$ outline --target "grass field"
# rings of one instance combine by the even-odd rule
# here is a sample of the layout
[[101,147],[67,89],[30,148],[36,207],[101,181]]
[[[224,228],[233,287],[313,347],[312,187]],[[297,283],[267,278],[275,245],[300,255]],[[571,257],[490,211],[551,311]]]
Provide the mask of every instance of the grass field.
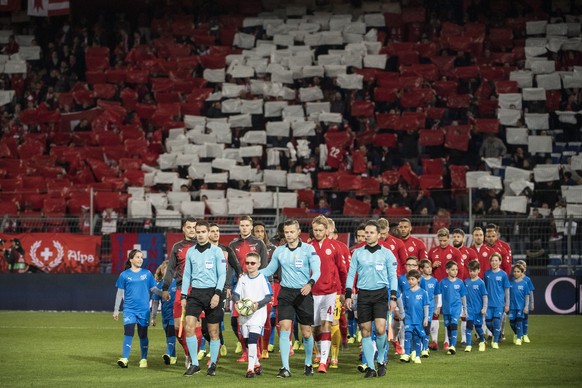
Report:
[[[120,356],[123,331],[121,322],[114,322],[110,313],[32,312],[0,311],[0,387],[95,387],[200,386],[267,386],[271,385],[302,386],[311,383],[313,387],[386,385],[395,386],[580,386],[582,382],[580,359],[582,347],[582,316],[532,316],[530,320],[530,333],[531,343],[518,347],[507,341],[496,352],[488,347],[485,353],[460,351],[454,356],[448,356],[442,351],[434,352],[420,365],[401,363],[391,354],[387,377],[370,381],[356,370],[359,349],[355,345],[340,354],[340,368],[323,375],[307,378],[302,375],[303,356],[301,351],[291,358],[292,379],[282,380],[274,377],[281,364],[277,352],[263,362],[265,373],[251,380],[244,379],[245,366],[234,362],[234,337],[229,328],[225,332],[230,354],[220,359],[216,377],[207,377],[204,372],[189,378],[183,377],[183,358],[181,354],[177,366],[165,366],[161,358],[165,350],[165,340],[161,327],[150,327],[149,368],[138,369],[139,341],[135,338],[128,370],[119,368],[115,362]],[[508,326],[505,334],[513,334]]]

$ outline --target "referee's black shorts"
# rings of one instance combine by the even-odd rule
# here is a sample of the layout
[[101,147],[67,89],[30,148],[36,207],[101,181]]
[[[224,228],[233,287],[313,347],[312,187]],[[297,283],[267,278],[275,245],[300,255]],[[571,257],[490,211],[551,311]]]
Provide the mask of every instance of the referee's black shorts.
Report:
[[358,320],[360,323],[372,321],[377,318],[381,318],[386,319],[388,310],[388,290],[385,288],[377,290],[365,290],[359,289],[358,293],[357,306]]
[[301,289],[296,289],[281,287],[278,298],[278,317],[279,321],[284,320],[294,320],[296,316],[298,324],[307,325],[314,325],[314,304],[313,297],[311,293],[305,296],[301,294]]
[[186,315],[190,315],[199,319],[202,312],[204,310],[207,322],[213,324],[219,323],[223,321],[224,312],[223,307],[223,299],[221,294],[220,296],[220,300],[217,306],[213,309],[210,308],[210,302],[213,296],[214,296],[215,288],[208,288],[202,289],[192,288],[187,298],[186,309]]

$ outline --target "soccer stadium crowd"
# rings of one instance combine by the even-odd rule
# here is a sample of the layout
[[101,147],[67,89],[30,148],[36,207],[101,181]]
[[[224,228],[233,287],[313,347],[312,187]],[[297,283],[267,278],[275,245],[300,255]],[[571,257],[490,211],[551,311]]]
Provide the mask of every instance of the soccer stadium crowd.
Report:
[[[535,217],[579,216],[580,191],[567,188],[579,186],[582,88],[579,8],[569,2],[525,1],[450,2],[449,8],[421,2],[393,3],[328,1],[269,8],[269,3],[228,1],[192,3],[178,0],[165,6],[151,5],[139,11],[109,11],[15,22],[4,26],[2,90],[7,91],[1,108],[0,183],[3,215],[56,218],[72,214],[81,218],[79,225],[47,223],[41,230],[83,231],[83,211],[90,205],[89,189],[95,190],[95,212],[147,219],[202,214],[215,215],[272,212],[274,208],[290,208],[290,216],[307,211],[348,215],[418,216],[417,231],[436,232],[441,226],[450,226],[451,215],[486,217],[515,215],[520,223],[537,211]],[[4,231],[40,230],[13,217],[4,222]],[[564,234],[564,225],[550,221],[547,227],[555,237]],[[512,220],[502,224],[506,236],[512,234],[518,222]],[[468,179],[471,172],[481,172],[488,177]],[[467,187],[473,188],[472,203],[468,202]],[[38,56],[30,55],[30,48],[38,48]]]
[[[224,296],[233,297],[231,325],[239,341],[247,379],[263,373],[259,360],[268,358],[273,346],[272,326],[279,326],[280,378],[290,378],[289,355],[304,346],[306,376],[336,368],[342,342],[362,342],[362,371],[367,378],[385,376],[389,340],[404,362],[419,363],[438,347],[439,317],[442,312],[447,353],[455,356],[458,341],[471,353],[472,328],[477,329],[479,351],[499,348],[507,318],[515,334],[513,344],[528,343],[528,313],[534,308],[533,293],[524,262],[512,259],[512,250],[540,258],[545,247],[561,255],[566,248],[556,242],[567,239],[570,253],[582,243],[576,220],[582,215],[582,75],[581,10],[572,1],[465,1],[349,2],[337,0],[298,1],[272,7],[268,1],[168,1],[161,5],[153,1],[141,10],[102,11],[47,18],[3,19],[1,67],[0,213],[3,233],[38,231],[92,233],[91,212],[101,213],[100,232],[105,236],[117,232],[120,218],[145,220],[140,228],[152,231],[152,220],[174,218],[185,234],[155,276],[143,266],[145,253],[133,248],[118,279],[113,319],[117,320],[123,299],[124,347],[117,365],[127,369],[136,324],[140,345],[140,367],[148,367],[148,328],[161,303],[162,325],[168,339],[164,363],[177,364],[176,340],[186,353],[186,377],[198,373],[206,339],[210,356],[207,374],[213,376],[225,345],[222,330]],[[254,234],[251,214],[269,214],[282,207],[287,219],[275,244]],[[351,250],[336,241],[339,226],[323,215],[378,218],[357,227],[358,244]],[[219,244],[219,226],[201,217],[236,215],[240,234],[228,247]],[[300,223],[293,218],[308,218],[312,236],[308,245],[300,240]],[[437,245],[429,249],[410,232],[436,235]],[[154,315],[150,321],[150,293],[155,294]],[[472,247],[463,246],[470,228]],[[24,221],[46,218],[46,224]],[[63,221],[68,216],[78,217],[78,222]]]

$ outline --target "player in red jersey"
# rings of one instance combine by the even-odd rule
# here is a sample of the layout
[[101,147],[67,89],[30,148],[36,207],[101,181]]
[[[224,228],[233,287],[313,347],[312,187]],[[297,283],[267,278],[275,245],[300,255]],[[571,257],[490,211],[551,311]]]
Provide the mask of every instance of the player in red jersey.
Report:
[[[321,276],[312,289],[312,293],[314,298],[314,337],[321,355],[318,370],[319,373],[327,373],[328,360],[331,361],[330,357],[331,343],[331,326],[334,319],[334,312],[336,305],[337,290],[342,289],[341,284],[345,284],[347,273],[343,260],[343,256],[338,247],[331,239],[327,237],[328,231],[328,219],[321,215],[314,218],[312,222],[312,230],[314,239],[311,243],[321,260]],[[317,363],[316,359],[313,364]]]
[[484,277],[484,273],[490,269],[490,263],[489,259],[491,255],[495,252],[491,247],[484,243],[484,233],[482,227],[475,227],[472,234],[473,236],[473,245],[469,248],[476,252],[478,260],[480,264],[480,269],[479,276],[482,280]]
[[[473,230],[473,244],[470,248],[476,252],[478,260],[480,264],[480,268],[479,277],[483,280],[485,272],[491,268],[490,263],[490,257],[496,252],[492,247],[485,243],[485,237],[483,229],[480,227],[475,227]],[[492,335],[492,333],[485,328],[484,329],[488,335]],[[485,320],[485,315],[482,319]]]
[[512,276],[512,253],[510,245],[499,238],[499,227],[495,224],[489,223],[486,227],[486,243],[493,247],[495,251],[501,253],[502,257],[501,269],[510,277]]
[[478,259],[475,251],[469,248],[465,244],[465,233],[461,228],[457,228],[453,230],[452,237],[452,244],[461,254],[461,259],[458,263],[459,272],[457,277],[462,280],[470,277],[467,268],[469,261]]
[[[490,223],[486,225],[486,232],[485,237],[487,245],[493,248],[494,251],[501,254],[502,259],[500,268],[509,276],[511,275],[512,271],[512,262],[511,249],[507,243],[500,240],[498,236],[499,227],[495,224]],[[501,324],[500,341],[504,341],[505,337],[504,334],[504,330],[507,317],[507,314],[504,310],[501,320]]]
[[[403,218],[399,221],[398,228],[400,233],[400,237],[405,246],[408,256],[416,256],[420,260],[428,258],[427,253],[426,247],[423,241],[415,237],[411,236],[412,228],[411,221],[407,218]],[[406,272],[405,267],[402,271]]]
[[[449,246],[450,238],[449,230],[446,228],[442,228],[437,231],[438,246],[432,248],[428,254],[428,258],[432,263],[433,271],[433,275],[439,282],[448,276],[446,269],[446,265],[450,260],[456,262],[460,272],[461,270],[461,266],[462,256],[460,251],[456,248],[450,245]],[[448,332],[445,330],[445,339],[443,349],[448,351]]]
[[[176,333],[179,332],[180,321],[182,316],[181,295],[182,278],[185,260],[188,249],[197,243],[195,227],[197,223],[195,218],[187,217],[182,224],[182,230],[184,234],[184,239],[176,243],[172,248],[163,282],[162,288],[163,292],[162,296],[165,301],[170,300],[169,286],[175,278],[177,287],[173,311]],[[185,364],[187,368],[191,365],[191,356],[186,341],[186,336],[183,335],[177,338],[184,350],[185,356]],[[201,329],[198,343],[201,344]],[[195,353],[199,349],[193,349]]]
[[[458,263],[459,272],[457,277],[464,281],[465,279],[470,278],[468,267],[468,264],[470,261],[477,260],[477,256],[475,251],[465,246],[465,232],[461,229],[457,228],[453,230],[453,246],[459,250],[461,254],[461,263]],[[466,318],[462,316],[461,321],[461,330],[460,330],[462,338],[460,343],[466,343],[466,338],[465,334],[466,326]]]
[[[245,262],[247,253],[254,252],[260,255],[261,260],[260,269],[265,268],[268,263],[268,258],[267,249],[263,241],[257,238],[252,235],[253,223],[253,218],[247,215],[242,215],[239,220],[239,229],[240,235],[231,242],[229,246],[234,252],[244,272],[246,272],[246,266]],[[245,342],[242,336],[238,322],[238,313],[235,308],[231,308],[231,325],[239,340],[236,348],[235,353],[242,351],[242,355],[236,362],[248,362],[248,355]],[[262,347],[259,345],[259,355],[262,351]]]
[[448,276],[446,270],[446,263],[451,260],[455,261],[459,267],[459,271],[461,271],[462,256],[460,251],[456,248],[448,244],[450,240],[449,230],[446,228],[442,228],[437,231],[437,237],[439,245],[433,248],[429,251],[428,258],[432,263],[433,267],[433,275],[439,282]]
[[380,227],[380,242],[393,253],[396,258],[398,262],[397,275],[399,276],[407,272],[406,269],[406,260],[409,255],[403,242],[401,239],[394,236],[389,233],[389,223],[387,219],[383,218],[379,218],[377,221]]

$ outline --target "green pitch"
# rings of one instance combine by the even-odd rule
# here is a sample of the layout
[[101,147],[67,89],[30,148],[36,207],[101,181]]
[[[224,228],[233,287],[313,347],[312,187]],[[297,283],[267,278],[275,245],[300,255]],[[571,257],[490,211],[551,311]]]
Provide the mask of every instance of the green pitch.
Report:
[[582,380],[582,369],[579,364],[582,347],[582,316],[531,316],[530,321],[530,337],[532,342],[518,347],[511,343],[512,332],[508,325],[506,332],[508,339],[497,351],[487,348],[487,352],[464,353],[460,345],[456,356],[447,356],[443,351],[431,352],[430,359],[423,359],[420,365],[400,363],[391,351],[387,377],[370,381],[357,371],[359,348],[354,345],[340,353],[340,368],[308,378],[302,375],[303,356],[301,350],[291,357],[292,378],[284,380],[274,378],[280,364],[277,348],[268,360],[263,360],[264,374],[248,380],[244,378],[246,364],[235,363],[234,337],[228,324],[225,331],[229,355],[220,359],[216,377],[205,376],[205,366],[202,372],[190,378],[182,377],[184,369],[181,348],[178,344],[179,365],[165,366],[161,357],[165,350],[165,339],[161,327],[150,327],[149,368],[139,369],[139,340],[135,336],[128,369],[121,369],[115,364],[120,355],[123,334],[122,323],[113,321],[111,313],[79,313],[15,312],[1,311],[0,316],[0,386],[5,387],[122,387],[271,386],[276,385],[311,387],[350,387],[376,385],[405,386],[569,386],[579,386]]

